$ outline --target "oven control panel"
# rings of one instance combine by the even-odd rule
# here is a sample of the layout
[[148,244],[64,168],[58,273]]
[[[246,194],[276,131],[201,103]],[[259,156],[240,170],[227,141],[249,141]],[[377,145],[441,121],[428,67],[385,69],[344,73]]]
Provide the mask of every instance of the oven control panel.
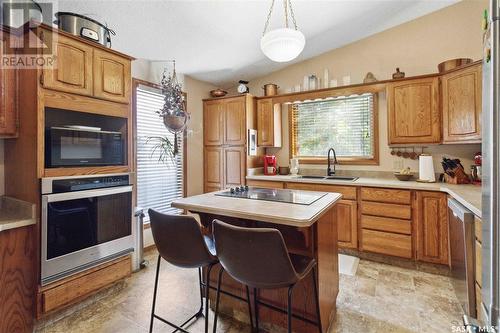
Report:
[[129,185],[129,175],[118,175],[114,176],[90,177],[83,178],[61,179],[57,179],[52,181],[52,187],[53,193],[58,193],[78,191],[85,190],[105,188],[119,186],[124,186]]

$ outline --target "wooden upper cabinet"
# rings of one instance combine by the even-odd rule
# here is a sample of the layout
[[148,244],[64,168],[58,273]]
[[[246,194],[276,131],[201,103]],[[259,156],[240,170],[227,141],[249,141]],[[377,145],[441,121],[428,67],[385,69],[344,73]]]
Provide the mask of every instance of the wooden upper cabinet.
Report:
[[[17,95],[16,82],[16,73],[15,69],[4,69],[2,64],[0,64],[0,138],[17,137],[18,123]],[[1,41],[2,45],[2,50],[6,50],[6,45],[9,41],[6,33],[3,33]]]
[[222,189],[224,174],[223,175],[224,165],[223,148],[219,147],[205,147],[204,152],[204,177],[205,181],[204,190],[206,192],[210,192],[220,190]]
[[206,101],[204,104],[204,117],[203,121],[204,127],[204,145],[216,146],[224,144],[224,111],[225,105],[219,100],[214,100],[210,101]]
[[246,106],[246,102],[245,98],[241,97],[235,97],[237,98],[226,99],[224,103],[225,104],[224,119],[224,144],[233,145],[244,145],[246,142],[246,114],[245,110]]
[[258,130],[257,135],[257,142],[258,146],[267,147],[281,147],[281,108],[280,104],[274,105],[272,99],[262,99],[257,101],[257,126]]
[[244,185],[245,183],[246,163],[245,165],[246,155],[246,150],[244,146],[238,146],[236,147],[228,147],[223,149],[224,161],[224,187],[227,188]]
[[58,35],[56,43],[54,47],[54,51],[56,58],[54,68],[44,69],[43,72],[42,84],[44,88],[83,95],[91,96],[93,93],[93,71],[92,66],[93,48],[86,44],[67,37],[62,35]]
[[93,55],[93,62],[94,96],[100,98],[116,102],[125,103],[130,103],[131,91],[131,60],[97,49],[95,49]]
[[481,138],[482,89],[482,64],[477,64],[472,66],[443,75],[441,79],[443,118],[443,143],[469,142],[479,142]]
[[416,241],[417,247],[417,260],[433,263],[442,264],[448,264],[449,259],[448,248],[448,232],[447,199],[446,193],[434,192],[416,191],[417,205],[417,216],[416,220],[417,226],[417,237]]
[[388,118],[389,144],[418,144],[439,143],[441,140],[441,128],[439,102],[439,77],[430,77],[390,83],[387,88]]

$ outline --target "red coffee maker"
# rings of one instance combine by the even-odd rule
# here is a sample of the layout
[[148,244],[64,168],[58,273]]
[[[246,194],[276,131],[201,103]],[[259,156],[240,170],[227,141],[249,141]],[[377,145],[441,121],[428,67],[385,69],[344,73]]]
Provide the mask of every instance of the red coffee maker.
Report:
[[267,155],[265,156],[264,157],[264,174],[267,175],[276,175],[277,173],[277,167],[276,156],[272,155]]

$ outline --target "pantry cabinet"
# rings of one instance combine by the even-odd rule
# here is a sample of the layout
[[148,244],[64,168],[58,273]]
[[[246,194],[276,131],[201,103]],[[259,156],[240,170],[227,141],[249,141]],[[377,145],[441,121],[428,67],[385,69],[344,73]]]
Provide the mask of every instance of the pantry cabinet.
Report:
[[[17,81],[15,69],[10,69],[4,68],[3,64],[0,64],[0,138],[7,138],[16,137],[18,132],[18,119],[17,96],[17,91],[16,87]],[[2,50],[5,50],[9,41],[7,33],[2,34],[1,44]]]
[[247,94],[230,97],[209,99],[204,100],[203,120],[204,132],[204,192],[210,192],[220,190],[225,188],[245,185],[246,167],[262,166],[262,151],[258,150],[255,156],[247,156],[247,135],[248,129],[255,129],[257,121],[254,96]]
[[449,260],[448,241],[448,221],[447,198],[446,194],[439,192],[416,191],[416,209],[417,233],[416,237],[417,251],[417,260],[439,264],[448,264]]
[[279,104],[274,105],[273,101],[270,97],[269,99],[262,99],[257,101],[257,121],[258,125],[257,140],[258,146],[267,147],[281,147],[282,143],[281,136],[281,105]]
[[443,124],[443,143],[472,143],[481,141],[481,123],[482,101],[482,66],[481,63],[451,72],[442,76],[441,81],[442,102]]
[[431,77],[403,80],[400,82],[396,81],[388,84],[387,88],[388,128],[389,144],[425,144],[440,143],[441,139],[441,122],[439,102],[439,79],[436,75]]

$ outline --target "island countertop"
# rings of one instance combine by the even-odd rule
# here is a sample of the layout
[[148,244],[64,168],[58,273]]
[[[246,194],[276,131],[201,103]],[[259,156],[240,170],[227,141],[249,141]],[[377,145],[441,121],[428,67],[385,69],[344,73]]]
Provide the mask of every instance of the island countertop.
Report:
[[[260,221],[283,225],[298,227],[308,227],[315,223],[320,217],[337,203],[343,196],[339,193],[327,193],[321,198],[309,205],[296,204],[270,201],[225,197],[215,195],[216,192],[209,193],[178,199],[172,202],[172,207],[183,209],[193,212],[206,213]],[[293,190],[297,193],[302,191]]]

